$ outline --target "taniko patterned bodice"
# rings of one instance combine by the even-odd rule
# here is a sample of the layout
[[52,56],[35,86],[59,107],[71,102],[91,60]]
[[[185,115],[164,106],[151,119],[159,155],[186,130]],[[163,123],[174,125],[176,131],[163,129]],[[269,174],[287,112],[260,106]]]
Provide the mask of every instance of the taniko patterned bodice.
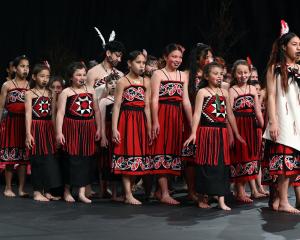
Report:
[[135,107],[133,106],[140,107],[144,107],[145,105],[145,101],[144,103],[145,97],[145,92],[146,88],[142,85],[130,85],[129,87],[125,88],[123,93],[122,100],[122,106],[130,106]]
[[93,103],[93,98],[92,94],[88,93],[81,93],[79,94],[75,94],[67,98],[66,115],[67,117],[72,118],[86,119],[93,118],[94,114]]
[[219,109],[218,108],[217,102],[217,98],[214,94],[214,96],[204,97],[203,105],[202,109],[201,118],[201,123],[205,122],[206,123],[226,123],[226,101],[224,96],[219,96],[219,102],[220,100]]
[[51,101],[52,99],[48,97],[41,96],[39,97],[32,98],[32,119],[51,119],[52,112],[51,111]]
[[24,88],[16,88],[9,90],[7,93],[5,107],[6,108],[8,112],[17,113],[25,113],[25,94],[28,89]]

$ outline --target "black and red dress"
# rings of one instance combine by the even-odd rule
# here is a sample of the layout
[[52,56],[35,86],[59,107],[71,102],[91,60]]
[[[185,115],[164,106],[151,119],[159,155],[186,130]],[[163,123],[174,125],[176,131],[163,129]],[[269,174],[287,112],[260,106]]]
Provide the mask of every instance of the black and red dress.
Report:
[[26,136],[25,121],[25,92],[29,89],[25,88],[19,88],[14,82],[15,88],[8,90],[6,98],[5,107],[7,111],[6,117],[2,119],[0,126],[0,158],[1,164],[26,164],[30,162],[26,158],[26,153],[25,140]]
[[121,142],[114,145],[113,156],[113,170],[115,174],[142,175],[152,173],[152,169],[153,165],[149,153],[149,145],[147,131],[147,119],[144,111],[145,103],[145,93],[146,89],[144,85],[139,85],[131,84],[130,80],[128,79],[130,85],[124,89],[118,124],[118,130],[120,134]]
[[153,171],[154,174],[167,174],[180,175],[181,169],[181,162],[183,134],[183,115],[182,106],[183,86],[184,82],[181,79],[181,75],[179,71],[180,80],[170,80],[166,73],[162,69],[161,71],[166,75],[167,80],[162,80],[160,85],[159,94],[158,119],[160,127],[160,131],[158,136],[153,142],[152,149]]
[[[262,138],[263,137],[257,133],[259,133],[255,113],[255,108],[254,95],[250,93],[250,84],[249,86],[249,93],[244,94],[239,96],[234,99],[233,110],[236,119],[237,127],[241,136],[245,140],[247,144],[243,144],[239,141],[235,141],[235,145],[231,150],[231,180],[234,182],[245,182],[256,178],[259,172],[260,162],[260,153]],[[234,87],[232,89],[238,93]]]
[[226,124],[226,100],[224,96],[214,95],[212,92],[210,96],[204,98],[200,122],[200,124],[197,130],[196,141],[196,155],[195,159],[196,167],[196,191],[203,194],[222,196],[229,192],[229,185],[230,187],[229,179],[230,175],[229,171],[230,161],[230,157],[228,135]]
[[93,95],[87,92],[78,94],[73,90],[75,94],[68,97],[67,99],[65,116],[64,118],[62,131],[66,141],[62,148],[67,154],[67,158],[65,164],[65,183],[74,186],[82,187],[88,185],[91,180],[91,166],[95,151],[95,142],[96,126],[93,105]]
[[28,150],[28,155],[31,165],[31,181],[34,190],[38,191],[47,190],[61,186],[62,183],[61,178],[60,166],[59,163],[55,157],[55,135],[53,123],[52,119],[51,104],[51,98],[42,96],[38,96],[32,99],[32,116],[31,133],[34,139],[35,143],[32,148],[33,149]]

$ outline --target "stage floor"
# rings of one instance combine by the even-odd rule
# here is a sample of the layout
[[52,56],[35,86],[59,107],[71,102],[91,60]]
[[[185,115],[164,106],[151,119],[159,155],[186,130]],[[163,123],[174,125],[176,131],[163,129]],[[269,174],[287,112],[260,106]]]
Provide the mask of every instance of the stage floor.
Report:
[[[282,239],[300,239],[300,216],[281,213],[274,213],[267,208],[267,200],[257,201],[250,205],[230,205],[234,209],[230,212],[225,212],[215,208],[207,210],[198,209],[190,202],[185,201],[179,206],[172,206],[162,205],[154,200],[146,203],[142,206],[130,206],[119,203],[113,203],[107,200],[94,199],[93,203],[88,205],[82,203],[68,204],[62,201],[45,203],[39,203],[29,199],[16,198],[12,199],[5,198],[1,193],[0,200],[0,239],[10,240],[15,239],[41,240],[52,239],[61,240],[70,239],[74,240],[105,239],[109,240],[116,239],[144,240],[167,239],[171,240],[208,239],[237,239],[241,240]],[[174,196],[181,200],[185,199],[182,193],[178,193]],[[290,201],[295,202],[293,193]],[[3,185],[0,189],[3,192]]]

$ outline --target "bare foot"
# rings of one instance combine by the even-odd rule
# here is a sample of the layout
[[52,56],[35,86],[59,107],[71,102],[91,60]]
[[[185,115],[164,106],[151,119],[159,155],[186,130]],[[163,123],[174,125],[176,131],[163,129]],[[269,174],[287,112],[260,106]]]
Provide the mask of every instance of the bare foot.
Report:
[[71,203],[75,202],[75,200],[72,196],[72,195],[68,193],[64,193],[64,200],[67,202]]
[[141,205],[142,203],[138,200],[132,196],[128,196],[130,197],[125,197],[124,202],[124,203],[132,205]]
[[280,200],[279,199],[277,196],[272,202],[271,206],[269,207],[274,211],[278,211],[279,205]]
[[81,202],[86,203],[92,203],[92,201],[84,195],[79,195],[78,198]]
[[219,206],[222,210],[229,211],[232,209],[229,207],[224,203],[225,204],[219,204]]
[[28,198],[29,196],[30,195],[22,190],[18,190],[20,191],[18,193],[19,197],[24,198]]
[[45,197],[50,200],[57,201],[61,199],[61,197],[56,197],[49,193],[47,193],[46,192]]
[[251,198],[247,197],[247,195],[243,196],[238,196],[236,197],[236,201],[239,201],[237,202],[248,204],[249,203],[253,203],[253,200]]
[[295,214],[299,214],[300,212],[300,210],[297,209],[293,207],[288,203],[286,204],[279,204],[278,211],[290,213]]
[[193,201],[194,202],[198,202],[199,200],[199,195],[198,197],[197,193],[189,193],[187,196],[188,199]]
[[172,196],[164,196],[166,197],[161,197],[160,202],[170,205],[178,205],[181,203],[179,202],[171,197]]
[[47,198],[39,192],[35,193],[34,194],[33,199],[36,201],[45,202],[49,202],[49,199]]
[[8,197],[13,198],[11,197],[16,197],[16,194],[10,189],[6,189],[3,193],[5,197]]
[[260,188],[259,187],[258,192],[267,196],[271,195],[270,194],[268,190],[267,192],[264,188]]
[[199,201],[198,204],[198,208],[200,208],[207,209],[212,207],[208,204],[208,203],[201,201]]
[[263,194],[258,191],[256,192],[252,194],[251,193],[251,197],[255,199],[259,199],[267,197],[267,195],[265,194]]

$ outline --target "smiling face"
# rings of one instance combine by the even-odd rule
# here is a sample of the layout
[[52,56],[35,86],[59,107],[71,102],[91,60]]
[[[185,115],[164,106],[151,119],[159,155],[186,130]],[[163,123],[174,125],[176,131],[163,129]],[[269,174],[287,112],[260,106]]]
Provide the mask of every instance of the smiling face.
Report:
[[81,68],[83,69],[76,69],[73,75],[71,81],[72,79],[72,85],[76,87],[80,87],[84,85],[85,85],[87,77],[87,76],[85,68]]
[[164,58],[166,62],[166,67],[167,65],[170,69],[174,69],[174,70],[178,69],[182,62],[182,52],[178,50],[175,50],[173,51],[169,54],[166,56],[164,56]]
[[240,64],[236,67],[236,69],[234,73],[235,77],[237,80],[238,84],[243,84],[247,83],[248,79],[249,81],[250,75],[251,73],[248,65]]

